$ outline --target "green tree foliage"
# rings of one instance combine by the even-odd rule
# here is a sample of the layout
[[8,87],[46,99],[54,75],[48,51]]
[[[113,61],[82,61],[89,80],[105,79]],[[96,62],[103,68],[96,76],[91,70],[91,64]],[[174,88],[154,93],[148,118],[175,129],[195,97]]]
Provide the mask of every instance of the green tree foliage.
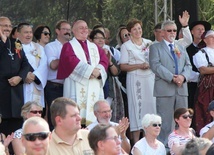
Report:
[[[154,25],[154,0],[0,0],[0,15],[6,16],[10,18],[15,26],[16,25],[21,22],[28,22],[35,26],[42,24],[48,25],[51,29],[53,33],[54,27],[57,21],[61,19],[66,19],[72,23],[74,21],[78,19],[84,19],[88,24],[91,29],[95,24],[102,23],[106,27],[110,28],[112,38],[115,38],[118,28],[120,24],[127,24],[127,21],[131,18],[137,18],[143,22],[143,37],[153,39],[153,32],[152,32]],[[199,16],[201,20],[206,20],[213,24],[214,19],[214,0],[206,0],[206,4],[203,0],[199,0]]]

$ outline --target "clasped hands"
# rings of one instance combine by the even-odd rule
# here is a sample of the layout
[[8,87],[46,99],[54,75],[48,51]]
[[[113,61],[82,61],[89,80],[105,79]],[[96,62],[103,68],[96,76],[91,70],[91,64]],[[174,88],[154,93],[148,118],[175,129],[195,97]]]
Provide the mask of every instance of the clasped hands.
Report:
[[184,81],[184,76],[182,75],[174,75],[173,78],[173,82],[177,84],[178,87],[181,87]]
[[99,77],[101,75],[99,70],[101,69],[97,68],[94,68],[94,69],[90,76],[90,79],[95,79]]
[[149,69],[150,67],[148,63],[144,62],[145,63],[140,64],[140,69],[145,70]]
[[25,78],[25,83],[31,84],[29,83],[31,83],[35,80],[35,76],[32,72],[28,72],[26,79]]
[[23,79],[19,76],[15,76],[9,79],[8,80],[8,81],[11,86],[15,86],[20,83],[20,81]]

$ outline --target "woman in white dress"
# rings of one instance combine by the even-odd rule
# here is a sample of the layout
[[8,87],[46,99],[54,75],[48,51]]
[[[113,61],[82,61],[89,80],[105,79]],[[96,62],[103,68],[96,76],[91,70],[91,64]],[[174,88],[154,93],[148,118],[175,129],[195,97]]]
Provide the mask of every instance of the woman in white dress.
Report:
[[166,155],[166,150],[164,145],[158,140],[157,141],[157,136],[159,135],[161,128],[161,117],[157,115],[153,114],[147,114],[143,117],[142,122],[142,126],[145,133],[145,137],[139,140],[134,146],[131,152],[134,155]]
[[127,87],[128,107],[130,123],[130,129],[133,139],[133,143],[135,143],[139,140],[140,132],[142,128],[141,122],[144,115],[148,113],[156,113],[156,100],[153,96],[154,83],[154,79],[155,75],[150,69],[149,64],[149,46],[152,42],[148,39],[142,38],[142,22],[136,19],[132,19],[127,25],[127,29],[130,33],[131,39],[123,44],[121,47],[121,51],[120,66],[121,70],[127,72],[127,76],[126,83]]

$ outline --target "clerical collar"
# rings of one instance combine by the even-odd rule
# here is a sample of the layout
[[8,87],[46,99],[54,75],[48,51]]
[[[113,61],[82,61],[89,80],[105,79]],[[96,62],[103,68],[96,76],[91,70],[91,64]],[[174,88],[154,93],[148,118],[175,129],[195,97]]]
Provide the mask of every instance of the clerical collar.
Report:
[[80,44],[82,43],[86,43],[87,45],[87,40],[83,41],[77,39]]

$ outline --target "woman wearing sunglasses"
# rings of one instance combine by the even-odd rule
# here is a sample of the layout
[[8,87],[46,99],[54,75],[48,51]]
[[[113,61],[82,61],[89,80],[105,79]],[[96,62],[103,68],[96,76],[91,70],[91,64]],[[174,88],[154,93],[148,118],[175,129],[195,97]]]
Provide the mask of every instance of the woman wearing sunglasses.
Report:
[[51,32],[49,27],[47,26],[41,25],[37,27],[34,32],[34,37],[36,38],[36,42],[43,47],[48,43],[49,43],[51,35]]
[[[42,111],[43,107],[38,103],[35,101],[30,101],[28,102],[22,106],[21,112],[21,116],[22,116],[24,121],[31,117],[36,116],[41,117],[42,113]],[[23,155],[25,151],[25,149],[23,145],[22,144],[21,139],[22,133],[22,129],[19,129],[14,132],[14,138],[12,142],[12,144],[14,152],[15,155]]]
[[145,133],[145,137],[141,139],[136,143],[135,144],[131,152],[134,155],[166,155],[166,151],[164,146],[158,139],[157,141],[157,136],[159,135],[161,128],[161,117],[157,115],[153,114],[147,114],[143,117],[142,122],[142,127]]
[[185,147],[185,144],[195,137],[195,133],[194,129],[190,128],[190,126],[192,122],[193,115],[194,113],[192,109],[182,108],[178,108],[174,113],[174,120],[176,124],[175,129],[169,136],[168,139],[168,145],[170,149],[170,153],[173,155],[180,155]]

